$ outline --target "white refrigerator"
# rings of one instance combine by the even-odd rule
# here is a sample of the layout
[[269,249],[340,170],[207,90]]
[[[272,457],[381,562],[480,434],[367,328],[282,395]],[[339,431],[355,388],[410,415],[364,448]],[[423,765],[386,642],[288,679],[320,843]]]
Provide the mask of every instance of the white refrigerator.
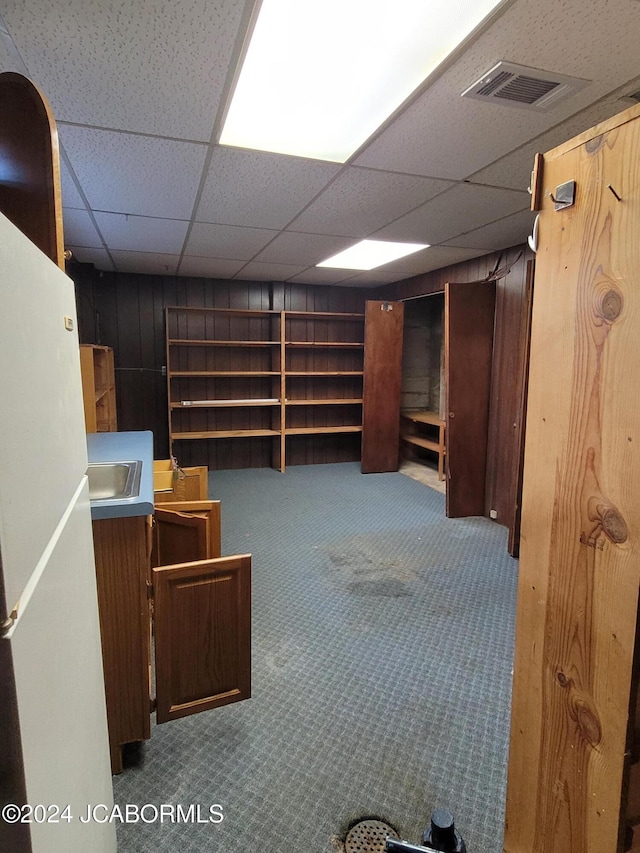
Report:
[[103,818],[113,803],[87,476],[87,463],[74,289],[72,281],[0,213],[0,801],[0,850],[40,853],[106,853],[116,850],[115,824],[85,819],[88,807],[106,806],[94,812]]

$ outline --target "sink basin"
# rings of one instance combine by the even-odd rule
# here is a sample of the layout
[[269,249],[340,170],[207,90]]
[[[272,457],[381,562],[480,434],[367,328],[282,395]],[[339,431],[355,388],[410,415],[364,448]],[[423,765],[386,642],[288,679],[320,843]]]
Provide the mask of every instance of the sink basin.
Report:
[[121,501],[128,500],[138,497],[139,493],[142,468],[142,460],[124,461],[97,463],[90,463],[88,467],[89,497],[91,501]]

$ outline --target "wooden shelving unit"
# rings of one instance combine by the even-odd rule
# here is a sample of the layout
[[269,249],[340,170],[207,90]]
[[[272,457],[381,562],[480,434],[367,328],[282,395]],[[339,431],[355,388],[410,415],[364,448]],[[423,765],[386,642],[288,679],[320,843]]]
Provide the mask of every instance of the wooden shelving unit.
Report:
[[288,436],[315,436],[357,433],[362,432],[362,393],[364,337],[364,314],[173,307],[166,308],[169,431],[173,454],[173,442],[205,439],[272,438],[272,467],[285,471]]
[[437,455],[439,480],[444,480],[445,438],[445,422],[440,417],[438,413],[424,410],[415,411],[405,410],[401,412],[401,427],[400,436],[402,441],[414,447],[432,452]]
[[117,430],[117,422],[115,392],[114,352],[110,347],[87,344],[82,344],[80,348],[80,359],[86,428],[87,432],[104,432]]

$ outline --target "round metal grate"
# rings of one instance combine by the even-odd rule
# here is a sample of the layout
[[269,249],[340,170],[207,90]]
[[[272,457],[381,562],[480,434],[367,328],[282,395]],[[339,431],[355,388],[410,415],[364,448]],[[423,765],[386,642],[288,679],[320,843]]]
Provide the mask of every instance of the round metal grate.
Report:
[[375,819],[367,819],[359,822],[350,829],[345,838],[344,853],[385,853],[386,839],[389,836],[395,839],[399,838],[393,827],[382,821]]

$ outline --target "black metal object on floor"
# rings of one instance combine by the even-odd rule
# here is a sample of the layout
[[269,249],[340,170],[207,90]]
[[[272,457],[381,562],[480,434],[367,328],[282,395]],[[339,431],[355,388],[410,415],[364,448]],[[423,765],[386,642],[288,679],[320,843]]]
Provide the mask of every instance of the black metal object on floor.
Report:
[[422,841],[424,846],[418,845],[402,840],[397,840],[390,837],[386,839],[385,853],[466,853],[466,844],[455,827],[453,814],[447,809],[437,809],[432,812],[430,824],[424,831]]

